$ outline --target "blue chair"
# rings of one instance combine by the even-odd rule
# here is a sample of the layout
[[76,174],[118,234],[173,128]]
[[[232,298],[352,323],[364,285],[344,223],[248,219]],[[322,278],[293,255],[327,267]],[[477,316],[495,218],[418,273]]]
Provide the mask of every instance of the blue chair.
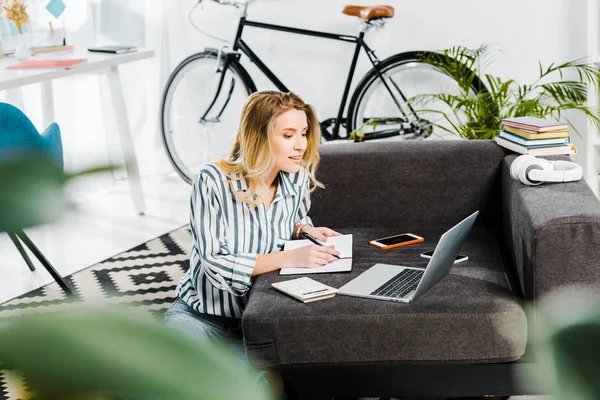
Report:
[[[0,153],[5,157],[10,157],[19,154],[27,154],[36,153],[47,157],[63,169],[63,156],[60,132],[58,125],[53,123],[40,135],[27,116],[19,109],[9,104],[0,103]],[[24,243],[48,271],[59,285],[68,295],[72,295],[73,291],[21,228],[13,232],[7,232],[31,271],[35,271],[35,267],[20,242]]]

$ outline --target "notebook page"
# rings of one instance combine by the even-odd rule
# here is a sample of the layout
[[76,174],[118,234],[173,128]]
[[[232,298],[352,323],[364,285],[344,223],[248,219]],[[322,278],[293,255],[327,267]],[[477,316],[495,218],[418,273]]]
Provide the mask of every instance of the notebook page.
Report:
[[[336,250],[340,252],[339,257],[343,258],[342,259],[334,261],[324,266],[315,268],[285,268],[280,270],[280,275],[286,275],[307,274],[318,273],[347,272],[352,270],[352,234],[342,235],[343,236],[328,237],[327,245],[334,245]],[[285,241],[284,250],[290,250],[314,244],[311,241],[305,239],[301,240]]]

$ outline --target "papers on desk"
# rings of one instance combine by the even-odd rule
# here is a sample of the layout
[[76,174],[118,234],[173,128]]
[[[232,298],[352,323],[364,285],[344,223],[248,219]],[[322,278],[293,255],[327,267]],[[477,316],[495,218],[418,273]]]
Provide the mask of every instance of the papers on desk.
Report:
[[[340,252],[340,259],[321,267],[313,268],[285,268],[280,270],[280,275],[312,274],[317,273],[346,272],[351,271],[352,267],[352,234],[330,237],[326,243],[329,245],[334,245],[336,250]],[[311,241],[305,239],[303,240],[294,240],[285,242],[283,250],[292,250],[303,246],[314,245]]]
[[7,69],[43,69],[70,68],[83,62],[88,61],[85,59],[41,59],[37,60],[29,60],[19,63],[8,66]]

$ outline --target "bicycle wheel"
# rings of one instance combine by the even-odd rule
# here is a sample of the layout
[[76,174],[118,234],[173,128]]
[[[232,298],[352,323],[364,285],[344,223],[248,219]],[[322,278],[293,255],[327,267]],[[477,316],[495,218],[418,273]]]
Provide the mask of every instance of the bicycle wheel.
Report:
[[[457,139],[461,137],[436,126],[440,125],[452,130],[452,126],[441,114],[423,111],[423,109],[442,111],[448,115],[452,115],[451,109],[441,102],[433,102],[419,108],[415,105],[411,105],[412,109],[408,107],[405,100],[419,94],[445,93],[452,94],[460,94],[460,88],[456,81],[431,65],[421,61],[419,55],[424,52],[408,52],[392,56],[382,62],[379,67],[382,74],[400,105],[400,109],[374,69],[370,70],[357,86],[349,104],[347,122],[347,132],[351,132],[362,126],[362,132],[367,134],[366,138],[376,130],[378,138],[389,136],[390,140],[421,139]],[[477,76],[474,76],[471,89],[472,93],[487,92],[486,88]],[[363,125],[368,121],[375,118],[389,118],[389,120],[378,123],[374,131],[373,126]],[[402,92],[401,96],[398,87]]]
[[256,91],[256,87],[246,71],[237,60],[231,58],[223,79],[222,67],[218,65],[216,51],[206,51],[190,56],[177,66],[169,78],[164,92],[161,110],[161,119],[162,137],[170,160],[177,172],[186,182],[191,183],[194,176],[201,166],[227,154],[232,144],[232,139],[236,132],[242,107],[249,94]]

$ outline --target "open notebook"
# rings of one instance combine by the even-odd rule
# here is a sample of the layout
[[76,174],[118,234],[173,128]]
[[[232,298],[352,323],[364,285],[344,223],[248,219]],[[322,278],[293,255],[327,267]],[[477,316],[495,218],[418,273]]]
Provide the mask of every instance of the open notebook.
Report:
[[[286,275],[307,274],[318,273],[347,272],[352,270],[352,235],[350,234],[340,236],[330,237],[326,243],[328,245],[334,245],[336,250],[340,252],[340,259],[321,267],[313,268],[285,268],[280,270],[280,275]],[[283,250],[290,250],[309,245],[314,245],[311,241],[304,239],[302,240],[294,240],[285,242]]]

